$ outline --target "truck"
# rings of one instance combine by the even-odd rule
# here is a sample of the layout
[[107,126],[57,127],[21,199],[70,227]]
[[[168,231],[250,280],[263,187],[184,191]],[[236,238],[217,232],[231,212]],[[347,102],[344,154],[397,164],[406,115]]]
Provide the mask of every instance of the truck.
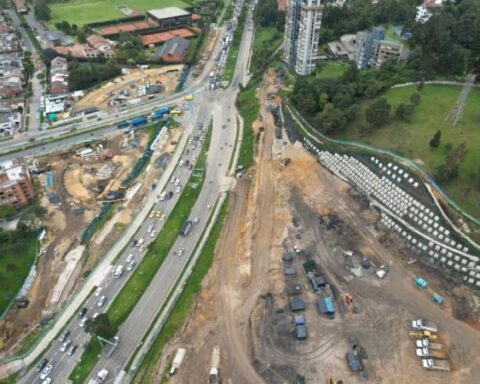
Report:
[[117,123],[117,127],[118,129],[122,129],[128,127],[130,124],[128,120],[124,120]]
[[436,350],[432,350],[428,348],[417,348],[416,351],[416,355],[420,357],[429,357],[437,359],[441,359],[442,360],[447,358],[446,353],[443,351]]
[[426,320],[420,319],[416,319],[418,320],[413,320],[411,323],[411,327],[412,329],[425,331],[436,332],[438,331],[438,328],[436,324],[432,322]]
[[184,237],[187,237],[191,231],[193,224],[191,220],[186,220],[182,226],[180,230],[180,235]]
[[88,384],[103,384],[108,376],[109,372],[107,369],[103,369],[99,371],[95,377],[89,380]]
[[430,358],[425,358],[423,359],[422,360],[422,367],[425,369],[429,370],[450,371],[450,365],[448,361],[444,360],[438,360]]
[[439,343],[432,342],[427,338],[421,338],[423,339],[416,340],[415,343],[417,348],[428,348],[432,350],[442,350],[444,349],[444,345]]
[[211,384],[220,382],[219,381],[219,373],[220,353],[220,347],[216,346],[213,350],[212,352],[211,361],[211,368],[209,374],[209,380]]
[[186,354],[186,349],[184,348],[178,348],[178,349],[173,360],[172,365],[170,371],[170,375],[174,375],[177,370],[179,369],[182,364]]
[[147,118],[144,116],[140,116],[142,117],[137,117],[132,119],[131,122],[132,127],[137,127],[142,126],[146,124],[147,124]]
[[428,339],[434,341],[438,339],[438,336],[429,331],[417,331],[415,332],[409,332],[409,334],[410,338],[417,339],[427,338]]

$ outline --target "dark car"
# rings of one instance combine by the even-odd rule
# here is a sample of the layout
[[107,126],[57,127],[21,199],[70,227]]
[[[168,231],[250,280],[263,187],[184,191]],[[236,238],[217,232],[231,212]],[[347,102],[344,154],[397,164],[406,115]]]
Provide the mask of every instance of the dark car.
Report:
[[44,369],[47,364],[48,364],[48,360],[44,358],[44,359],[41,360],[37,365],[36,370],[39,372]]
[[87,308],[83,307],[79,312],[79,317],[82,318],[84,317],[87,311]]
[[60,338],[59,341],[62,343],[67,340],[68,336],[69,337],[71,333],[68,329]]
[[171,199],[173,197],[173,193],[174,192],[170,191],[166,194],[165,198],[166,196],[166,199]]

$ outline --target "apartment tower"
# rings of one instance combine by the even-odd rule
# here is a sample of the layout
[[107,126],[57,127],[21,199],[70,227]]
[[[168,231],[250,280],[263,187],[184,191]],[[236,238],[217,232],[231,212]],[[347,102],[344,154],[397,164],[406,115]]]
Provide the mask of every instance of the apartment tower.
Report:
[[286,19],[284,39],[284,61],[300,75],[306,75],[315,71],[317,59],[317,54],[321,24],[322,10],[323,9],[322,0],[289,0],[286,11]]

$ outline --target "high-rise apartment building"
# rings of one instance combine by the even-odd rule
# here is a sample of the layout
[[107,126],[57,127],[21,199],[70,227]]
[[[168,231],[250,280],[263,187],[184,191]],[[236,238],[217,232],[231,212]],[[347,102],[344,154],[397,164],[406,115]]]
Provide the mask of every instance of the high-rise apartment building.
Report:
[[323,9],[322,0],[289,0],[286,11],[286,19],[284,39],[284,61],[300,75],[306,75],[315,71],[317,59],[317,54],[321,24],[322,10]]

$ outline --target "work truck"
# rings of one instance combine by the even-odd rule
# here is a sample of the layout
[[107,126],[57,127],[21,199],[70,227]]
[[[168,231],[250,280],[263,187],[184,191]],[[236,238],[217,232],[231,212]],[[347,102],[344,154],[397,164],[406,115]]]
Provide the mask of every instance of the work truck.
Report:
[[438,340],[438,336],[435,334],[429,331],[411,331],[413,332],[409,332],[409,334],[410,338],[415,339],[419,339],[426,338],[432,341]]
[[432,350],[442,350],[444,349],[444,345],[439,343],[432,342],[427,338],[422,338],[424,339],[416,340],[416,347],[419,348],[428,348]]
[[89,380],[88,384],[100,384],[104,383],[109,373],[110,372],[106,369],[103,369],[99,371],[95,377]]
[[432,322],[426,320],[420,319],[416,319],[418,320],[413,320],[411,323],[411,327],[412,329],[425,331],[436,332],[438,331],[438,328],[436,324]]
[[420,357],[429,357],[437,359],[446,359],[446,355],[444,351],[436,350],[431,350],[428,348],[417,348],[416,351],[416,355]]
[[423,359],[422,360],[422,367],[425,369],[429,370],[450,371],[450,365],[448,361],[444,360],[438,360],[430,358],[425,358]]

